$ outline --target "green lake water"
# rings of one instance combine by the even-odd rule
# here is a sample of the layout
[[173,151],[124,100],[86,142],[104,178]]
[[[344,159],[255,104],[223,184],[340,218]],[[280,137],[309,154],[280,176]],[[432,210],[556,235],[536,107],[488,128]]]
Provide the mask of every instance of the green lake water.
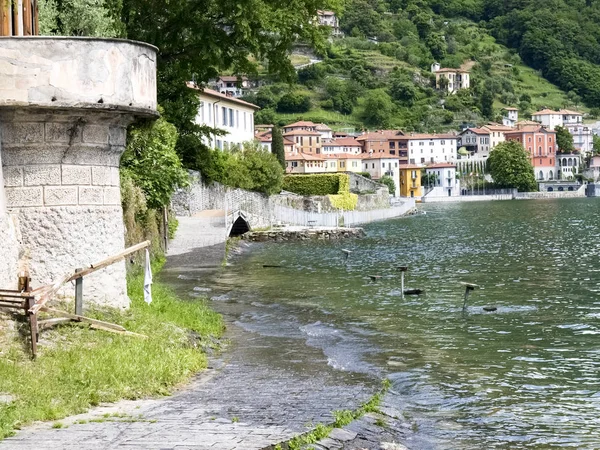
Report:
[[[600,200],[580,199],[574,200],[510,201],[421,206],[427,214],[368,225],[366,239],[346,241],[255,244],[219,275],[214,302],[233,300],[242,306],[236,322],[249,331],[275,336],[295,337],[321,349],[329,364],[344,372],[357,372],[388,378],[393,381],[391,399],[413,425],[410,448],[439,449],[600,448]],[[401,298],[399,265],[409,265],[406,287],[426,289],[426,296]],[[476,283],[481,287],[470,295],[466,315],[462,311],[464,288],[459,282]],[[496,312],[484,312],[483,306],[497,306]],[[346,263],[343,247],[353,252]],[[378,282],[371,282],[370,274],[382,276]],[[262,268],[263,264],[278,265],[282,268]]]

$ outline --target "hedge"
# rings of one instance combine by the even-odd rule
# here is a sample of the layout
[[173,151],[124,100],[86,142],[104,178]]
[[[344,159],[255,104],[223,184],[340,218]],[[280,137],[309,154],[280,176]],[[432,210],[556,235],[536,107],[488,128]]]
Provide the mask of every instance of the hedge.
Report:
[[331,174],[318,174],[296,175],[286,175],[284,179],[283,189],[301,195],[309,196],[314,195],[333,195],[349,193],[350,189],[350,178],[348,174],[343,174],[333,173]]
[[353,193],[346,192],[342,194],[330,195],[328,196],[330,200],[333,207],[342,210],[347,211],[351,211],[355,210],[358,202],[358,195]]

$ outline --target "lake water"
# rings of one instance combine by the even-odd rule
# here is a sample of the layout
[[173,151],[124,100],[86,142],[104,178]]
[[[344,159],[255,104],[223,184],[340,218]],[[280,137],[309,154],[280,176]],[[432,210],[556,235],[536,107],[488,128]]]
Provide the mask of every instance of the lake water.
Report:
[[[366,373],[392,380],[392,398],[407,420],[414,424],[410,447],[428,449],[541,449],[563,447],[598,450],[600,443],[600,199],[513,201],[421,206],[428,214],[367,225],[367,238],[353,241],[255,244],[210,282],[216,302],[239,304],[237,323],[247,330],[268,335],[294,337],[322,350],[329,364],[341,371]],[[426,296],[401,298],[399,265],[408,265],[406,287],[426,289]],[[481,288],[471,294],[465,314],[462,310],[464,288],[459,282],[477,283]],[[496,312],[484,312],[483,306],[496,306]],[[346,263],[343,247],[353,252]],[[368,275],[381,275],[380,281],[372,282]],[[283,266],[279,268],[263,268],[263,264]]]

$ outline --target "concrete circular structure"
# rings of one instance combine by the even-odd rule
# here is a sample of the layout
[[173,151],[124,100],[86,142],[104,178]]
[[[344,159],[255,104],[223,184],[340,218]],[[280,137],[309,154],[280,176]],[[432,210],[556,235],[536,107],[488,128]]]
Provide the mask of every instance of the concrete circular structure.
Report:
[[[0,159],[3,171],[4,196],[0,191],[0,236],[2,236],[2,216],[8,213],[14,225],[19,253],[18,267],[29,269],[35,285],[51,282],[76,267],[83,267],[124,249],[124,232],[120,193],[119,163],[126,144],[126,129],[137,117],[156,117],[156,47],[127,40],[82,38],[13,37],[0,39]],[[121,262],[85,278],[84,298],[86,302],[121,307],[128,307],[125,280],[125,263]],[[5,274],[1,278],[13,279],[17,274]]]

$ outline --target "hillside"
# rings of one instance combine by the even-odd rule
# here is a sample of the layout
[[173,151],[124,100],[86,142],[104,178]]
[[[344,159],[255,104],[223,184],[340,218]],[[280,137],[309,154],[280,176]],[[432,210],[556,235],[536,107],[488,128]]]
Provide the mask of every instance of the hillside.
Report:
[[[424,2],[416,2],[348,0],[340,22],[346,37],[331,39],[327,49],[317,55],[322,62],[306,67],[308,59],[303,48],[291,55],[292,62],[299,66],[297,82],[291,86],[272,79],[261,79],[266,85],[246,98],[264,108],[257,116],[257,122],[289,122],[301,119],[327,123],[335,128],[371,128],[390,127],[413,131],[441,131],[456,128],[464,123],[482,123],[492,120],[498,121],[502,106],[517,106],[521,111],[521,118],[538,109],[569,107],[589,111],[575,91],[566,92],[542,77],[543,71],[526,66],[517,51],[501,44],[492,36],[491,25],[485,22],[476,23],[470,19],[478,17],[465,6],[465,14],[461,17],[459,8],[452,11],[453,17],[443,16],[449,10],[437,8],[438,14]],[[434,61],[451,68],[468,67],[471,71],[471,88],[449,96],[435,89],[435,80],[429,68]],[[403,2],[402,7],[393,6]]]

